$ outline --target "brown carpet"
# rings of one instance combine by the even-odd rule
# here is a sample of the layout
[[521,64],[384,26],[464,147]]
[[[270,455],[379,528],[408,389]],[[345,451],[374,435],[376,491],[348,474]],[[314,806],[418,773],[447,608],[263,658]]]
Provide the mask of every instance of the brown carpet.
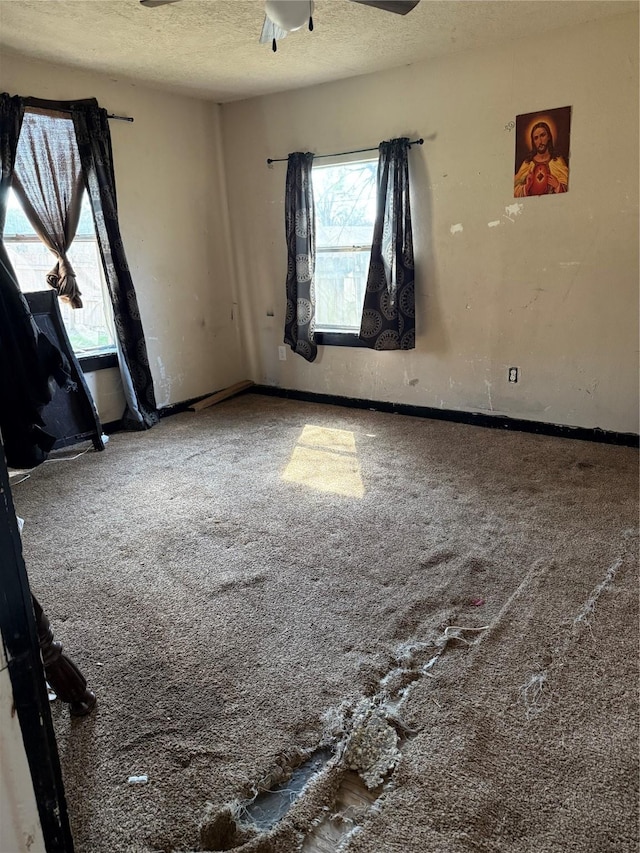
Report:
[[[282,853],[313,849],[314,826],[350,826],[334,847],[352,853],[637,851],[638,841],[638,453],[633,449],[248,395],[208,409],[169,417],[148,433],[113,435],[105,452],[43,465],[13,490],[17,513],[25,518],[24,549],[31,585],[49,616],[56,634],[98,695],[98,708],[87,720],[70,720],[66,707],[55,701],[52,707],[77,853],[142,853],[205,848]],[[267,833],[241,826],[224,810],[279,780],[322,742],[335,754],[284,817]],[[362,731],[388,770],[368,807],[341,814],[338,793]],[[368,728],[355,731],[362,698],[374,699]],[[133,774],[149,774],[147,785],[127,784]]]

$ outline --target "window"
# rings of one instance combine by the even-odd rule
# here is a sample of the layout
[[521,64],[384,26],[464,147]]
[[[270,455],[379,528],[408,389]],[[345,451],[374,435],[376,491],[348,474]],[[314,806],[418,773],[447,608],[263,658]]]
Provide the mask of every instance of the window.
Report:
[[361,321],[376,210],[376,191],[377,159],[326,165],[314,165],[312,171],[316,225],[316,260],[315,277],[316,299],[316,329],[318,343],[356,344]]
[[[75,310],[63,300],[59,300],[61,314],[73,349],[77,357],[95,355],[115,351],[115,339],[111,316],[111,310],[88,197],[84,192],[81,214],[76,235],[67,255],[74,269],[82,295],[83,307]],[[7,217],[3,236],[8,255],[14,268],[22,292],[48,290],[45,277],[55,264],[55,257],[40,240],[23,211],[15,192],[9,191]]]

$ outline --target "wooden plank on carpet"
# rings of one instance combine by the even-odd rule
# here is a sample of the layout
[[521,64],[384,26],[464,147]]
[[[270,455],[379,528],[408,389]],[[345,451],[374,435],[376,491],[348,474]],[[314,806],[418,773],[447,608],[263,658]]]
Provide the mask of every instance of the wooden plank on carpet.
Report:
[[187,408],[192,411],[198,411],[229,398],[241,392],[254,385],[254,381],[245,380],[235,384],[191,405]]

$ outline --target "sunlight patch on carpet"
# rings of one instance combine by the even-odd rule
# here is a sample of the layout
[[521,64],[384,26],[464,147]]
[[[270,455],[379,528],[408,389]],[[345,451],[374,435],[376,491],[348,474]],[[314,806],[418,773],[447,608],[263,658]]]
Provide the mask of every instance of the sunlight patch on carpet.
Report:
[[304,485],[315,490],[351,497],[362,498],[365,492],[358,461],[354,433],[346,430],[332,429],[306,424],[282,476],[283,480]]
[[353,431],[323,427],[307,424],[304,428],[297,444],[315,447],[322,447],[329,450],[345,452],[355,454],[356,450],[355,436]]

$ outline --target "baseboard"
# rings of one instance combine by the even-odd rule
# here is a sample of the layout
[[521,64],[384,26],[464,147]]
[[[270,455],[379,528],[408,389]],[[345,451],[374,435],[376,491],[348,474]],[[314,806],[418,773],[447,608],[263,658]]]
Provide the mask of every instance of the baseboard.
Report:
[[469,412],[376,401],[285,389],[279,387],[260,385],[253,385],[249,392],[304,401],[377,411],[474,425],[484,427],[540,434],[558,437],[626,446],[638,448],[640,444],[640,437],[633,433],[622,433],[595,428],[591,429],[533,421],[483,413]]

